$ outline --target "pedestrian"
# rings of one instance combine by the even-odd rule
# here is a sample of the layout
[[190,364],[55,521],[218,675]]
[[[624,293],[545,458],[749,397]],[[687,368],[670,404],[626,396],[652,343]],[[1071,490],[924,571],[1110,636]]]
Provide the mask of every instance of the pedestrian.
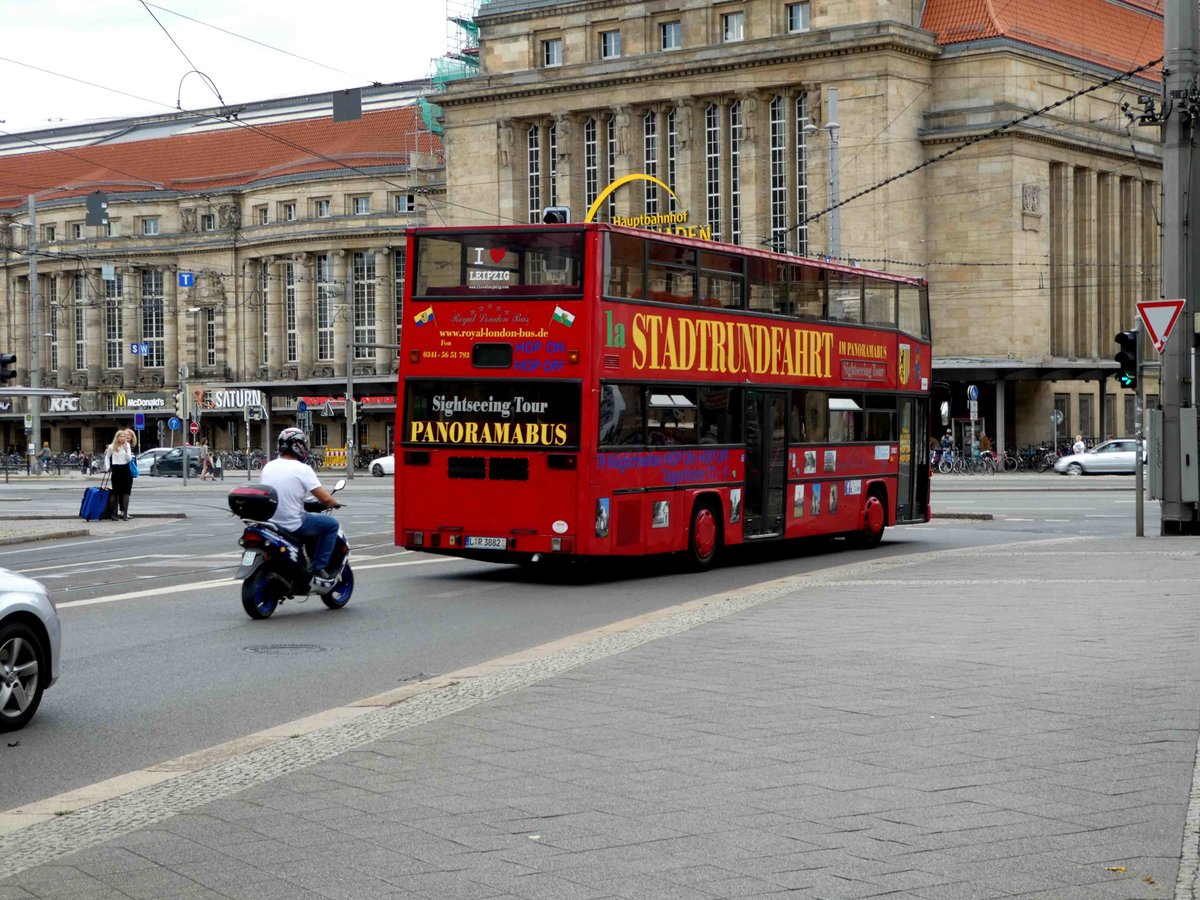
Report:
[[201,466],[201,480],[207,480],[209,477],[209,472],[211,465],[211,459],[206,437],[202,437],[197,448],[198,452],[198,456]]
[[224,480],[224,462],[222,453],[214,450],[213,457],[213,480]]
[[943,453],[950,451],[953,446],[953,440],[951,431],[947,430],[944,434],[941,440],[941,446]]
[[1077,434],[1072,447],[1072,454],[1081,454],[1085,452],[1086,446],[1081,435]]
[[990,454],[992,449],[992,444],[991,439],[987,436],[986,432],[981,432],[979,441],[981,452],[986,455]]
[[110,472],[113,494],[117,506],[113,516],[127,522],[131,520],[128,511],[133,479],[130,467],[134,454],[131,440],[134,433],[126,428],[117,431],[112,442],[106,450],[104,456],[106,470]]
[[86,476],[90,473],[91,459],[87,453],[81,453],[80,460],[81,474]]
[[44,442],[38,456],[39,466],[39,472],[48,474],[52,455],[49,442]]

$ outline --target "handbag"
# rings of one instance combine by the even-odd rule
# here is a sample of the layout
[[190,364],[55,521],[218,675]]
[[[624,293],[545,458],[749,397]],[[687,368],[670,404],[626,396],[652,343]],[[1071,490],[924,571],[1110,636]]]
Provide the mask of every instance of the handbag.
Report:
[[133,478],[139,477],[139,471],[136,457],[132,457],[129,464],[130,473]]

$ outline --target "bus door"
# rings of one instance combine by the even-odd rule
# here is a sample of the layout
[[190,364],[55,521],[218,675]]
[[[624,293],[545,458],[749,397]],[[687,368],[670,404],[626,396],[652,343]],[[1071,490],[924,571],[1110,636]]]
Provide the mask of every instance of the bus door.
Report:
[[744,418],[746,434],[746,451],[743,534],[746,539],[782,535],[784,531],[784,518],[787,465],[786,416],[786,393],[746,390],[744,405]]
[[896,516],[898,522],[924,522],[929,493],[928,401],[902,397],[899,402],[899,456]]

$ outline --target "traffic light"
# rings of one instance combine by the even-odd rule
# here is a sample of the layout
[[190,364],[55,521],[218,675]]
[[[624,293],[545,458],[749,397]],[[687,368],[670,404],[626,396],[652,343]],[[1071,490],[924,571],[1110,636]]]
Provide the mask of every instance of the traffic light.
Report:
[[354,420],[356,423],[362,421],[363,404],[363,400],[359,399],[354,401],[353,408],[354,406]]
[[17,361],[17,354],[6,353],[0,355],[0,383],[6,382],[14,379],[18,376],[14,367]]
[[185,395],[183,390],[176,390],[174,397],[174,415],[178,418],[182,420],[186,419]]
[[1131,330],[1118,333],[1114,339],[1120,349],[1114,358],[1118,364],[1119,368],[1115,376],[1120,386],[1131,390],[1136,389],[1138,370],[1138,354],[1137,350],[1138,338],[1138,331]]
[[1121,350],[1114,357],[1119,367],[1116,378],[1121,387],[1133,390],[1137,388],[1138,364],[1138,332],[1134,330],[1119,332],[1114,339]]
[[565,224],[569,221],[570,213],[569,208],[564,206],[553,206],[543,208],[542,222],[549,224]]

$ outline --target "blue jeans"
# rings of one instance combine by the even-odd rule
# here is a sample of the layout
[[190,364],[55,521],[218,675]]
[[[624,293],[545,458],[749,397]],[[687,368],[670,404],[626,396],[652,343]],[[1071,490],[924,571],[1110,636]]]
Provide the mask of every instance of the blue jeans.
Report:
[[295,531],[302,536],[316,538],[316,544],[312,559],[312,569],[325,569],[328,564],[336,543],[339,526],[337,519],[331,516],[305,512],[303,524]]

